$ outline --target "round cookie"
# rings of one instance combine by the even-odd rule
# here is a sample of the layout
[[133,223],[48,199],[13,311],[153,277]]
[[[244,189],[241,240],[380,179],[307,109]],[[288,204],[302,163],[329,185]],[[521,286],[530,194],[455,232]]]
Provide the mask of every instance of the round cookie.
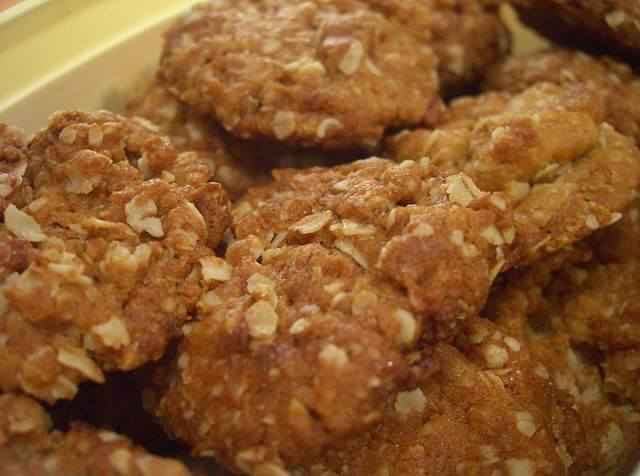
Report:
[[594,57],[580,51],[558,48],[509,58],[502,63],[493,67],[487,72],[483,85],[484,89],[502,91],[516,94],[539,82],[551,82],[564,85],[585,84],[602,97],[607,112],[606,121],[621,133],[634,137],[636,142],[640,142],[640,112],[637,106],[640,101],[640,77],[629,66],[610,57]]
[[227,197],[219,184],[207,182],[212,173],[195,153],[177,154],[168,141],[145,128],[109,112],[87,113],[64,110],[51,117],[48,127],[38,134],[27,147],[22,145],[18,174],[11,178],[15,186],[6,193],[7,204],[0,227],[1,296],[0,329],[0,387],[5,391],[21,390],[50,403],[75,396],[81,381],[104,382],[104,371],[131,369],[160,358],[170,340],[179,334],[179,329],[194,308],[202,287],[199,278],[200,260],[211,257],[229,222]]
[[391,154],[398,161],[413,160],[432,164],[444,170],[465,172],[484,190],[507,192],[514,206],[515,250],[507,267],[525,264],[583,238],[622,218],[622,212],[635,196],[640,177],[640,154],[632,139],[618,133],[604,121],[605,113],[601,98],[585,85],[565,87],[549,83],[540,83],[519,94],[495,93],[459,99],[451,104],[447,120],[436,130],[406,131],[390,138],[387,143]]
[[386,159],[371,158],[340,166],[299,171],[290,169],[275,171],[273,184],[253,189],[233,205],[234,233],[237,238],[246,238],[253,235],[279,246],[319,243],[330,249],[336,249],[351,257],[365,271],[395,283],[406,290],[413,308],[420,314],[432,316],[433,320],[425,329],[430,340],[438,340],[450,334],[461,313],[474,316],[484,300],[482,289],[493,280],[508,257],[513,231],[510,211],[502,193],[487,194],[463,173],[442,176],[437,169],[409,161],[398,164]]
[[212,456],[238,471],[259,473],[277,463],[289,467],[310,462],[329,447],[339,447],[350,437],[367,431],[378,423],[387,399],[408,377],[408,356],[414,348],[450,339],[466,316],[475,314],[484,303],[490,284],[504,262],[511,222],[505,196],[482,193],[464,174],[442,178],[435,170],[410,162],[402,164],[375,158],[339,167],[275,171],[276,183],[252,191],[234,207],[236,240],[228,248],[225,261],[217,260],[202,270],[211,282],[198,305],[198,322],[187,325],[174,362],[158,374],[146,405],[171,435],[189,444],[199,456]]
[[49,417],[41,406],[30,398],[13,394],[0,395],[0,467],[4,476],[61,476],[95,474],[110,476],[128,475],[133,476],[189,476],[189,471],[178,461],[151,455],[139,447],[135,447],[128,439],[110,431],[95,429],[80,423],[72,423],[70,430],[65,433],[52,429]]
[[432,116],[439,107],[436,61],[429,44],[429,32],[409,29],[385,13],[385,8],[377,9],[360,0],[343,0],[298,2],[291,0],[212,0],[196,7],[177,22],[167,35],[160,67],[168,86],[182,99],[204,113],[214,116],[225,129],[242,138],[274,139],[296,146],[320,146],[328,150],[354,147],[373,149],[377,147],[386,128],[417,124]]

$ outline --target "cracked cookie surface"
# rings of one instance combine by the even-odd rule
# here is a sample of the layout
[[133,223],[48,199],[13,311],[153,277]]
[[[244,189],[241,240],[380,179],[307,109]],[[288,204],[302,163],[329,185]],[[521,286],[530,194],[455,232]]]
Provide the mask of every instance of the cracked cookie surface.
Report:
[[640,176],[640,153],[631,138],[621,135],[604,121],[605,113],[601,98],[585,85],[566,87],[542,82],[516,95],[505,93],[488,93],[477,98],[469,97],[455,100],[449,109],[448,120],[438,129],[403,132],[389,139],[388,146],[396,161],[414,160],[430,163],[445,170],[464,171],[484,190],[506,192],[514,203],[515,249],[509,266],[525,264],[581,239],[622,218],[622,211],[634,199]]

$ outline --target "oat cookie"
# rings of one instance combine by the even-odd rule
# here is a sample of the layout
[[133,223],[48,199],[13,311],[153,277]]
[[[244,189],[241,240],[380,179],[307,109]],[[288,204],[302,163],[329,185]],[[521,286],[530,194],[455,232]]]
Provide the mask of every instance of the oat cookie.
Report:
[[375,158],[329,169],[277,171],[275,184],[250,191],[236,206],[235,242],[229,246],[225,261],[215,260],[202,270],[211,285],[198,304],[199,322],[188,325],[174,365],[158,378],[148,405],[170,434],[192,446],[197,455],[214,456],[234,468],[250,473],[273,464],[292,466],[309,462],[328,446],[340,446],[344,440],[378,424],[386,399],[408,376],[407,355],[412,348],[450,338],[465,317],[477,312],[484,302],[488,287],[503,263],[512,228],[505,196],[483,193],[464,174],[442,177],[433,170],[413,162],[401,164]]
[[484,83],[484,89],[503,91],[516,94],[537,83],[546,81],[558,84],[572,85],[578,83],[586,84],[602,97],[607,112],[606,121],[621,133],[634,137],[640,143],[640,113],[637,106],[640,101],[640,76],[627,65],[609,57],[594,57],[580,51],[556,48],[546,51],[510,58],[488,71]]
[[436,61],[428,42],[429,33],[408,29],[388,15],[359,0],[306,1],[280,0],[211,0],[197,6],[176,23],[168,33],[160,68],[169,85],[184,101],[197,107],[199,111],[214,116],[225,129],[242,138],[273,139],[297,146],[320,146],[326,149],[357,147],[372,149],[377,146],[386,128],[420,123],[438,106]]
[[[640,455],[640,390],[638,364],[640,360],[640,278],[639,244],[627,240],[638,233],[636,207],[626,211],[624,219],[573,249],[567,249],[537,262],[522,271],[506,274],[503,281],[491,295],[486,313],[520,337],[544,366],[544,371],[560,390],[571,396],[585,432],[582,454],[575,451],[574,462],[581,470],[572,472],[583,474],[626,474]],[[607,252],[604,247],[618,248],[627,254]]]
[[476,0],[367,0],[367,3],[383,8],[409,28],[415,29],[417,34],[430,32],[430,44],[438,59],[438,71],[441,94],[446,97],[453,97],[467,92],[477,85],[486,69],[507,54],[510,46],[510,37],[506,28],[502,23],[495,7],[486,1]]
[[310,475],[332,474],[347,475],[393,474],[402,475],[480,474],[547,475],[564,474],[570,462],[566,443],[568,422],[575,422],[573,412],[558,394],[550,380],[538,372],[539,363],[533,359],[522,342],[484,319],[472,318],[465,322],[463,331],[454,345],[440,344],[429,350],[415,355],[412,366],[412,378],[388,402],[381,424],[368,434],[352,440],[345,450],[330,452],[307,469]]
[[587,50],[592,50],[598,53],[612,53],[624,56],[633,62],[640,60],[640,3],[634,0],[513,0],[511,2],[519,10],[521,19],[551,38]]
[[604,111],[601,98],[586,86],[563,87],[549,83],[540,83],[515,96],[504,93],[490,93],[477,99],[469,97],[454,101],[449,111],[448,120],[439,129],[399,133],[387,142],[391,153],[398,161],[415,160],[433,164],[445,170],[463,170],[484,190],[507,192],[513,202],[516,233],[516,243],[510,266],[524,264],[576,241],[620,219],[623,210],[634,198],[640,177],[640,154],[632,139],[618,133],[604,121]]
[[65,433],[52,429],[49,417],[41,406],[30,398],[13,394],[0,395],[0,467],[4,476],[60,476],[98,474],[106,476],[120,476],[124,475],[139,476],[155,475],[162,476],[189,476],[189,471],[178,461],[152,456],[139,447],[135,447],[128,439],[110,431],[94,429],[83,424],[73,423],[70,430]]
[[473,315],[483,300],[482,288],[493,279],[504,262],[512,239],[510,211],[502,193],[487,194],[463,173],[444,176],[436,169],[410,161],[397,164],[385,159],[373,158],[333,168],[316,168],[303,171],[287,169],[274,172],[275,184],[253,189],[233,206],[234,230],[237,239],[254,235],[271,243],[273,247],[311,243],[320,243],[327,248],[336,249],[351,257],[363,269],[387,279],[406,290],[413,308],[420,313],[435,316],[426,334],[437,339],[449,334],[452,322],[459,318],[460,314]]
[[200,273],[201,259],[210,258],[229,221],[227,196],[218,183],[209,183],[210,171],[194,152],[178,155],[167,140],[130,121],[107,112],[88,113],[64,110],[51,117],[48,127],[37,135],[25,150],[25,165],[17,168],[22,172],[11,179],[17,184],[5,197],[9,201],[0,230],[1,289],[0,340],[0,386],[4,391],[22,390],[50,403],[74,396],[81,381],[104,382],[104,371],[132,369],[161,357],[168,342],[179,333],[179,328],[193,310],[201,290]]
[[[317,455],[327,446],[375,425],[379,419],[378,410],[396,383],[407,377],[407,366],[401,349],[413,345],[418,337],[418,325],[405,295],[392,286],[372,282],[353,261],[338,251],[330,251],[317,244],[280,248],[277,253],[265,253],[258,263],[255,257],[264,252],[258,238],[237,241],[231,246],[226,259],[210,271],[218,279],[229,278],[205,293],[199,304],[199,322],[187,326],[176,358],[167,375],[158,374],[158,388],[147,394],[147,405],[172,437],[190,444],[195,455],[212,457],[246,474],[285,461],[304,461]],[[384,320],[379,327],[377,317]]]

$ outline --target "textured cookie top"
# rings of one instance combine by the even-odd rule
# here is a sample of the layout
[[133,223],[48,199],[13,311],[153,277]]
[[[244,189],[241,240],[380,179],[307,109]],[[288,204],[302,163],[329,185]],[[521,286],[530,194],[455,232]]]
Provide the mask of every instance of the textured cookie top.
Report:
[[489,474],[498,470],[503,474],[531,475],[536,474],[562,474],[566,468],[568,456],[564,446],[565,437],[563,425],[571,418],[571,411],[558,396],[551,382],[537,371],[540,364],[531,357],[523,342],[483,319],[476,318],[465,321],[464,329],[455,345],[440,344],[415,356],[412,367],[412,376],[402,389],[389,399],[381,423],[371,432],[351,441],[345,450],[329,452],[309,468],[308,473],[313,475],[330,474],[350,475],[381,474],[433,475],[448,474]]
[[389,16],[384,8],[377,10],[358,0],[311,1],[301,2],[290,0],[213,0],[197,6],[174,25],[167,35],[161,68],[169,86],[184,100],[216,118],[225,129],[243,138],[270,138],[294,145],[309,146],[318,145],[328,149],[355,147],[371,149],[377,146],[385,128],[420,123],[438,103],[436,61],[429,45],[429,32],[423,31],[418,35]]
[[150,409],[172,436],[189,444],[199,456],[214,456],[229,466],[249,473],[267,461],[308,461],[324,449],[376,424],[380,416],[378,411],[397,382],[407,378],[407,367],[402,350],[414,346],[419,336],[420,327],[404,294],[388,283],[379,283],[364,274],[356,263],[337,250],[330,251],[316,244],[267,249],[255,237],[233,243],[225,260],[211,264],[211,288],[198,303],[200,321],[184,328],[185,336],[168,376],[157,375],[159,385]]
[[418,345],[431,345],[434,341],[449,339],[466,316],[474,315],[483,304],[491,282],[502,266],[513,231],[506,197],[482,192],[463,174],[442,178],[435,170],[410,161],[402,164],[374,158],[339,167],[277,171],[275,184],[253,190],[235,206],[235,241],[228,249],[225,261],[215,260],[204,270],[211,284],[198,305],[200,321],[185,329],[185,338],[168,376],[161,376],[152,409],[172,435],[191,444],[199,455],[214,455],[231,466],[248,472],[266,462],[282,461],[289,465],[307,463],[329,446],[340,446],[344,440],[377,424],[388,396],[407,378],[407,354]]
[[29,145],[21,172],[11,179],[16,186],[7,191],[0,236],[2,311],[0,318],[0,386],[6,391],[20,389],[48,402],[75,395],[78,383],[85,380],[104,381],[103,370],[127,370],[159,358],[195,305],[200,291],[199,260],[211,256],[228,223],[228,201],[219,184],[207,182],[211,172],[195,153],[178,155],[167,140],[138,125],[107,112],[89,113],[66,111],[53,115],[48,126]]
[[108,476],[145,476],[149,475],[168,476],[188,476],[189,472],[180,462],[150,455],[141,448],[133,446],[129,440],[112,432],[104,430],[97,430],[81,424],[72,424],[71,429],[65,434],[58,431],[52,431],[49,417],[41,406],[29,398],[12,394],[0,395],[0,465],[5,475],[57,476],[96,474]]
[[283,170],[274,172],[275,184],[253,189],[242,199],[234,204],[235,235],[239,238],[255,235],[271,243],[273,247],[310,243],[320,243],[327,248],[340,250],[365,270],[405,289],[413,308],[422,315],[428,315],[437,323],[429,335],[446,334],[449,324],[463,314],[472,316],[483,299],[483,288],[500,271],[513,236],[508,206],[502,193],[485,193],[465,174],[441,175],[438,170],[411,161],[395,164],[389,160],[373,158],[331,168],[316,168],[305,171]]
[[484,190],[507,192],[513,202],[516,233],[516,243],[511,265],[526,263],[578,240],[620,219],[624,208],[633,199],[640,177],[640,153],[631,139],[616,132],[604,119],[603,105],[596,93],[584,86],[564,87],[543,82],[513,97],[503,93],[491,93],[478,99],[464,98],[454,102],[449,112],[449,121],[439,129],[400,133],[387,141],[392,154],[398,161],[410,159],[430,163],[447,170],[463,170]]
[[512,57],[488,71],[483,85],[485,89],[505,91],[512,93],[518,93],[537,83],[546,81],[566,85],[581,83],[585,84],[602,97],[607,112],[606,121],[623,134],[633,136],[640,143],[640,112],[637,106],[640,101],[640,77],[627,65],[608,57],[594,57],[580,51],[560,49],[555,49],[521,56]]

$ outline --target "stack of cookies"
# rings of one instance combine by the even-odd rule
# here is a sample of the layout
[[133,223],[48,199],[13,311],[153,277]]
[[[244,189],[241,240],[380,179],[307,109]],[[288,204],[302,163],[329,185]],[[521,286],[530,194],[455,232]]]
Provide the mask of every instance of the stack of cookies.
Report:
[[154,82],[120,114],[60,110],[29,142],[17,128],[0,124],[0,404],[0,475],[122,475],[251,474],[256,476],[629,474],[640,458],[640,77],[631,66],[640,56],[640,10],[633,0],[513,0],[525,20],[563,44],[526,56],[509,56],[510,38],[493,0],[208,0],[185,14],[169,29]]

